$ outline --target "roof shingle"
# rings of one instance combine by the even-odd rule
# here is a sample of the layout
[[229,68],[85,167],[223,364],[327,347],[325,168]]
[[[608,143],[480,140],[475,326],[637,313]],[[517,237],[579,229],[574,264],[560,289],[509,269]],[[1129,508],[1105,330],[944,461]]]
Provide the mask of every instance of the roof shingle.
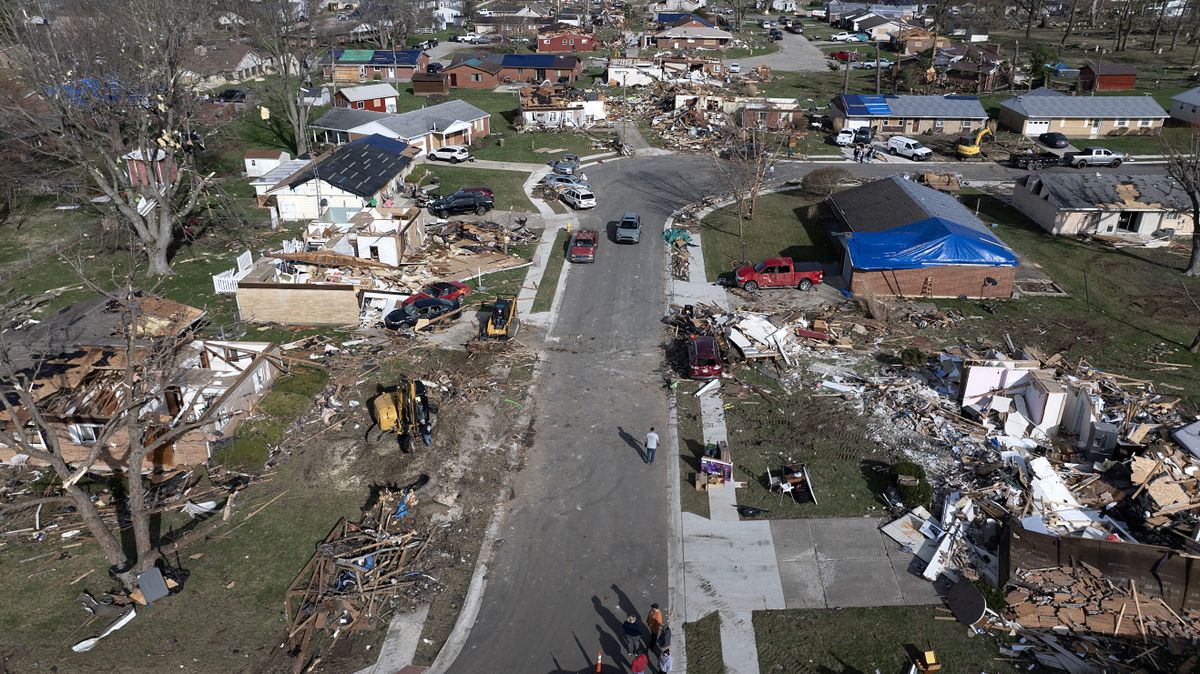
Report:
[[1132,118],[1166,118],[1168,115],[1150,95],[1134,95],[1132,96],[1018,96],[1001,102],[1000,106],[1014,111],[1023,117],[1035,119],[1048,118],[1090,118],[1095,119]]

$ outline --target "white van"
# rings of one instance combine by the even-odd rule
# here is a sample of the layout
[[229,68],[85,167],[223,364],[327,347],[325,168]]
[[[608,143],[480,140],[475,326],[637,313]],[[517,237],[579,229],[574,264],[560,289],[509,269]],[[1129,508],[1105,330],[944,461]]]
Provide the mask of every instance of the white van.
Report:
[[932,151],[913,139],[901,136],[897,136],[889,139],[887,145],[888,152],[893,155],[897,155],[905,157],[915,161],[923,161],[929,159],[932,155]]

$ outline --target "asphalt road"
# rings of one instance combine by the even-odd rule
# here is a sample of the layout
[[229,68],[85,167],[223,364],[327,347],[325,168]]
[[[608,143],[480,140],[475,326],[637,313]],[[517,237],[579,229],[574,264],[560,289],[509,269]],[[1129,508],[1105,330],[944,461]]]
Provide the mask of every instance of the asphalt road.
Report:
[[[476,623],[450,672],[461,674],[496,672],[561,674],[593,672],[598,649],[604,651],[605,672],[626,672],[629,664],[619,645],[620,623],[630,611],[642,618],[652,601],[666,606],[669,525],[667,467],[670,448],[663,446],[654,467],[643,464],[640,443],[649,426],[667,426],[662,316],[665,310],[661,223],[679,206],[725,191],[709,157],[676,155],[622,160],[587,169],[600,206],[580,215],[582,225],[607,231],[595,264],[571,267],[557,317],[547,339],[534,410],[533,439],[525,467],[517,477],[514,497]],[[629,209],[643,215],[644,230],[641,244],[621,246],[611,243],[611,223]],[[986,164],[941,164],[974,180],[1001,180],[1024,172]],[[857,175],[886,176],[905,170],[884,164],[840,164]],[[776,170],[776,181],[798,178],[821,164],[785,162]],[[1156,173],[1161,167],[1131,165],[1119,172]]]

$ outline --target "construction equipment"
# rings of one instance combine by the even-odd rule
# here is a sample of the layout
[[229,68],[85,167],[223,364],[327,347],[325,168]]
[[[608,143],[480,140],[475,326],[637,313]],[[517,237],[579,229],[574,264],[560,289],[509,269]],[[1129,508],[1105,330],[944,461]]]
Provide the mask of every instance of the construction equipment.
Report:
[[956,143],[956,152],[959,160],[963,160],[986,157],[982,150],[981,144],[985,138],[990,138],[994,140],[994,134],[992,130],[986,126],[975,132],[974,136],[968,135],[961,136]]
[[491,340],[506,341],[514,338],[520,326],[520,321],[517,315],[516,296],[503,296],[495,300],[487,321],[483,327],[480,337],[485,340]]
[[394,433],[403,451],[410,452],[415,437],[421,437],[427,447],[432,441],[431,437],[433,418],[437,408],[428,397],[424,383],[418,379],[409,379],[404,377],[398,386],[386,390],[372,400],[375,423],[368,435],[374,443],[387,433]]

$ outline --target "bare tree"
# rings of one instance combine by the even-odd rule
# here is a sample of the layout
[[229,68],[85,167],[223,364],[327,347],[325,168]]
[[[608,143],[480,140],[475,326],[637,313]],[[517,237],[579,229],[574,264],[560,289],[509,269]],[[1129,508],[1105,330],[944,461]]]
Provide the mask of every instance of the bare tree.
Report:
[[70,17],[41,26],[27,26],[23,20],[24,0],[17,0],[4,7],[0,21],[6,22],[26,52],[16,68],[27,87],[21,98],[3,102],[15,123],[8,128],[12,141],[21,144],[30,153],[47,157],[78,170],[104,197],[120,223],[134,233],[154,275],[170,274],[169,252],[185,216],[195,210],[212,177],[199,175],[194,166],[192,121],[198,100],[186,80],[186,63],[197,43],[197,30],[208,14],[209,4],[204,0],[180,4],[171,0],[77,0]]
[[399,12],[399,4],[388,0],[365,0],[358,6],[358,12],[362,15],[362,20],[370,26],[376,43],[380,49],[393,50],[398,48],[396,40],[398,34],[399,24],[398,18]]
[[299,3],[288,0],[262,0],[254,3],[239,3],[239,10],[246,19],[252,42],[270,60],[275,72],[274,77],[266,78],[260,90],[265,106],[276,113],[282,110],[291,138],[292,147],[299,156],[309,151],[308,126],[312,105],[305,102],[300,96],[302,88],[310,86],[322,52],[315,31],[315,17],[319,8],[316,0],[303,0]]
[[738,236],[741,243],[743,260],[747,257],[744,235],[745,222],[754,220],[758,198],[774,171],[777,153],[784,143],[766,130],[738,125],[731,120],[722,127],[722,152],[714,159],[717,171],[732,195],[738,218]]
[[1069,40],[1075,28],[1077,11],[1078,0],[1071,0],[1069,11],[1067,26],[1060,41],[1060,46],[1065,46],[1068,39]]
[[1040,14],[1046,3],[1046,0],[1015,0],[1013,4],[1026,13],[1025,36],[1027,40],[1030,38],[1031,31],[1035,21]]
[[1184,273],[1189,276],[1200,276],[1200,128],[1194,127],[1185,137],[1178,140],[1163,134],[1161,143],[1162,151],[1166,158],[1166,170],[1169,177],[1184,191],[1190,202],[1193,221],[1192,248],[1188,265]]
[[[137,588],[137,575],[152,568],[157,560],[222,521],[220,517],[206,521],[183,537],[160,548],[151,531],[151,511],[142,472],[147,458],[167,449],[186,434],[212,422],[212,409],[181,419],[173,425],[161,421],[165,394],[177,375],[176,358],[184,339],[177,336],[150,338],[142,330],[141,294],[134,290],[135,264],[131,269],[113,291],[82,278],[90,288],[101,293],[119,313],[124,332],[119,346],[114,386],[108,391],[114,398],[115,410],[96,432],[89,453],[81,459],[63,453],[63,440],[43,387],[45,371],[54,369],[56,353],[38,353],[39,344],[17,344],[15,326],[25,319],[19,300],[0,306],[0,426],[4,433],[3,442],[35,462],[47,465],[61,484],[61,494],[18,502],[3,509],[9,513],[53,503],[73,505],[126,591]],[[78,483],[107,452],[106,461],[120,456],[127,499],[118,507],[119,519],[107,522],[91,495]],[[132,549],[122,544],[121,520],[127,520],[134,536]]]

